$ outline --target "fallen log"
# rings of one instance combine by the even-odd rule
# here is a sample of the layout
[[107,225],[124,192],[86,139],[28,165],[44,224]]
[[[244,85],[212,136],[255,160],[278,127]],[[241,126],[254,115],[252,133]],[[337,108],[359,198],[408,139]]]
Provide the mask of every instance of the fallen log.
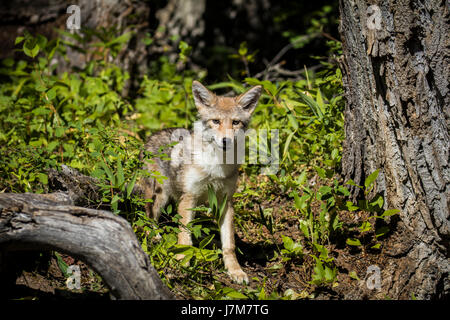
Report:
[[63,165],[57,170],[52,168],[48,170],[48,179],[50,191],[64,191],[73,203],[73,205],[85,207],[97,206],[101,199],[102,195],[100,188],[98,185],[100,182],[92,177],[84,175],[75,169],[65,165]]
[[48,194],[18,194],[6,193],[0,194],[0,251],[29,250],[54,250],[66,253],[83,261],[98,273],[108,287],[113,298],[118,299],[174,299],[173,295],[162,282],[157,272],[152,266],[148,257],[142,250],[134,233],[126,220],[107,211],[97,210],[75,206],[70,196],[65,191]]

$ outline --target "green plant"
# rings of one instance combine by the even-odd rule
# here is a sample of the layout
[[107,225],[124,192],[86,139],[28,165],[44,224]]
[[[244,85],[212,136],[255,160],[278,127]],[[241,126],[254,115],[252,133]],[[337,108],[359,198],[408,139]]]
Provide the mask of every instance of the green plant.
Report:
[[[0,192],[46,192],[50,190],[47,173],[49,168],[57,169],[63,164],[76,168],[84,174],[96,178],[100,187],[100,202],[90,205],[113,211],[129,221],[150,261],[170,288],[188,298],[213,299],[291,299],[312,297],[309,286],[298,294],[293,288],[279,292],[280,285],[271,280],[277,273],[289,272],[304,263],[313,263],[313,268],[307,268],[313,286],[336,284],[337,271],[331,245],[344,227],[338,213],[345,206],[346,189],[332,178],[340,167],[343,133],[343,107],[341,73],[334,60],[321,61],[324,67],[317,73],[305,68],[304,79],[296,81],[269,81],[250,77],[249,66],[259,57],[242,42],[235,58],[246,67],[244,84],[233,78],[211,85],[210,89],[232,90],[237,94],[244,92],[246,85],[263,85],[263,94],[249,127],[279,131],[280,171],[264,178],[259,173],[264,163],[250,164],[248,160],[242,167],[241,190],[234,195],[236,215],[235,220],[241,239],[263,252],[260,259],[266,259],[272,265],[253,277],[253,284],[248,287],[231,287],[220,277],[225,272],[217,244],[218,226],[226,209],[227,197],[219,197],[210,188],[208,192],[209,206],[193,208],[198,216],[188,226],[194,238],[195,246],[177,246],[177,235],[180,231],[179,218],[173,205],[167,205],[158,223],[147,217],[144,211],[145,199],[133,191],[142,178],[154,178],[163,183],[164,177],[159,172],[147,172],[141,169],[144,162],[169,157],[161,151],[155,154],[144,152],[142,161],[139,154],[146,137],[156,130],[166,127],[190,127],[196,117],[196,111],[191,94],[191,80],[205,78],[206,71],[194,71],[189,68],[191,47],[179,39],[173,41],[178,57],[174,62],[164,55],[151,61],[148,75],[137,81],[137,91],[123,96],[129,75],[115,63],[129,41],[134,37],[133,33],[117,34],[116,29],[81,30],[81,35],[62,32],[59,39],[49,41],[42,36],[33,36],[27,33],[16,41],[19,48],[26,56],[26,60],[5,59],[0,64]],[[85,68],[60,74],[50,62],[56,55],[67,58],[65,49],[69,46],[85,57]],[[287,220],[299,223],[301,236],[285,233]],[[154,45],[153,39],[148,35],[144,40],[148,46]],[[333,49],[338,54],[340,45],[334,42]],[[184,260],[176,260],[176,254],[184,254]],[[272,142],[270,133],[266,145]]]
[[[346,206],[349,211],[353,211],[360,210],[366,213],[361,222],[357,227],[350,228],[350,231],[356,232],[357,236],[347,238],[346,243],[351,246],[374,249],[381,249],[381,243],[377,240],[386,235],[390,230],[390,229],[386,222],[388,218],[399,213],[398,209],[383,210],[384,200],[382,195],[378,194],[370,200],[367,199],[359,200],[357,205],[347,201]],[[372,191],[379,173],[378,168],[366,178],[364,182],[364,186],[357,185],[353,180],[350,180],[346,183],[363,190],[366,199]]]
[[[326,186],[322,186],[315,192],[307,187],[303,187],[303,195],[300,197],[296,191],[291,192],[291,195],[294,199],[295,208],[299,210],[303,216],[299,220],[299,226],[306,238],[310,240],[312,244],[320,243],[321,244],[328,242],[329,238],[342,228],[342,224],[339,220],[338,211],[342,208],[338,205],[343,201],[341,199],[349,194],[347,189],[334,180],[334,187]],[[317,201],[320,203],[320,211],[318,215],[313,211],[311,205]]]
[[284,248],[282,249],[281,250],[282,257],[284,261],[288,261],[292,259],[299,258],[300,260],[303,256],[303,247],[300,242],[295,242],[290,237],[282,235],[283,244]]
[[312,283],[319,286],[325,284],[332,283],[336,283],[337,273],[337,268],[332,264],[333,258],[328,257],[328,252],[325,247],[321,246],[320,249],[320,254],[318,258],[315,254],[310,256],[314,258],[316,264],[313,271],[311,284]]
[[[181,254],[185,257],[181,260],[181,264],[185,266],[189,265],[194,257],[197,262],[210,262],[217,261],[219,256],[220,250],[214,247],[210,249],[205,248],[214,240],[217,232],[220,232],[218,226],[219,226],[225,212],[227,201],[227,195],[224,195],[222,199],[218,200],[217,196],[212,186],[208,186],[208,207],[200,206],[202,207],[192,208],[191,210],[198,213],[206,213],[206,215],[194,219],[186,226],[190,231],[194,238],[199,239],[204,235],[207,235],[199,242],[198,247],[183,245],[175,245],[172,253]],[[211,231],[216,232],[216,233],[211,233]]]
[[250,76],[249,64],[255,62],[255,55],[256,55],[258,51],[254,51],[253,53],[249,53],[248,47],[246,42],[242,42],[237,52],[233,54],[229,55],[230,58],[240,60],[243,64],[245,69],[241,71],[241,75],[246,76]]

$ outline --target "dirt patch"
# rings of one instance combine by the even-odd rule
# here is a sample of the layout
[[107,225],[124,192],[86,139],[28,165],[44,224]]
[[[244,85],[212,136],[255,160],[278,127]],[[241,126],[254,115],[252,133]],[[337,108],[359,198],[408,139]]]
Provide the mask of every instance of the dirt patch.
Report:
[[[44,252],[40,253],[32,252],[13,252],[7,254],[8,262],[3,264],[2,269],[2,282],[5,286],[1,293],[3,298],[10,299],[52,300],[61,298],[68,299],[109,299],[108,292],[100,277],[83,262],[65,254],[54,252]],[[64,268],[71,265],[78,267],[80,272],[80,289],[69,289],[68,284],[70,275],[63,273]]]

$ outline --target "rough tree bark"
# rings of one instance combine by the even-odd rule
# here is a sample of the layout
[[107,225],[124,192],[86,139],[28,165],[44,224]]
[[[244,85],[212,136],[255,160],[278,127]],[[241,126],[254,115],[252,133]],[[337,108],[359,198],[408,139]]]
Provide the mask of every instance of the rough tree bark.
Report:
[[55,250],[69,254],[85,262],[101,275],[113,298],[120,299],[174,299],[173,295],[162,282],[157,272],[151,265],[148,256],[142,251],[133,231],[125,220],[107,211],[97,210],[74,206],[72,200],[68,194],[63,192],[48,194],[0,194],[0,249],[5,251],[24,250]]
[[[449,44],[450,25],[448,1],[442,0],[396,0],[382,1],[354,0],[350,1],[340,0],[341,23],[340,27],[344,56],[342,64],[347,102],[345,113],[345,126],[346,138],[343,156],[343,175],[359,184],[363,183],[365,177],[376,169],[381,169],[376,189],[385,196],[385,207],[401,209],[400,220],[385,252],[390,258],[388,265],[382,272],[382,292],[392,298],[410,299],[412,293],[419,299],[442,298],[450,294],[450,271],[449,248],[450,233],[449,210],[450,193],[449,144],[450,101],[449,86],[450,63]],[[355,299],[364,293],[360,292],[349,295]],[[358,196],[355,189],[354,196]]]

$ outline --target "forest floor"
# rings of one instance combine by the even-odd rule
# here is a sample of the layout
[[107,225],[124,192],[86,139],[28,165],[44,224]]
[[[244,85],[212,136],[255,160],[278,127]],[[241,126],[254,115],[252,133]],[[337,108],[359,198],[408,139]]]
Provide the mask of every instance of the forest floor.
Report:
[[[280,192],[269,197],[262,195],[252,195],[252,202],[248,203],[236,210],[237,215],[244,212],[243,216],[236,216],[236,243],[238,260],[251,280],[249,284],[240,285],[232,282],[226,274],[223,268],[214,268],[206,272],[205,282],[197,285],[214,290],[214,280],[219,280],[224,287],[232,288],[240,292],[251,289],[258,290],[264,289],[267,298],[272,298],[269,294],[273,292],[282,293],[292,291],[292,299],[340,299],[351,298],[351,293],[362,286],[366,286],[367,270],[370,265],[376,265],[382,268],[386,257],[382,250],[366,250],[346,245],[345,239],[334,239],[325,246],[329,252],[329,256],[334,262],[337,272],[335,282],[325,285],[316,285],[310,281],[316,265],[313,255],[313,249],[307,245],[307,241],[299,227],[299,218],[292,199]],[[11,277],[16,279],[5,293],[7,299],[109,299],[108,290],[99,276],[84,263],[66,254],[53,252],[39,253],[32,256],[28,253],[16,253],[12,259],[16,262]],[[281,254],[283,246],[283,237],[288,237],[303,245],[302,255],[287,258]],[[245,212],[257,211],[256,206],[263,208],[272,208],[273,225],[272,230],[262,224],[251,214],[245,214]],[[79,265],[81,274],[81,288],[69,290],[67,284],[69,277],[66,268],[71,265]],[[186,299],[199,298],[192,294],[192,288],[187,288],[184,280],[179,282],[175,281],[172,290],[178,299]],[[346,225],[358,225],[363,218],[364,212],[353,212],[339,211],[339,220]],[[171,278],[187,276],[174,269],[169,267],[161,272],[167,272]],[[319,207],[313,208],[314,214],[319,214]],[[213,244],[220,248],[219,241]],[[381,248],[386,244],[381,240]]]

